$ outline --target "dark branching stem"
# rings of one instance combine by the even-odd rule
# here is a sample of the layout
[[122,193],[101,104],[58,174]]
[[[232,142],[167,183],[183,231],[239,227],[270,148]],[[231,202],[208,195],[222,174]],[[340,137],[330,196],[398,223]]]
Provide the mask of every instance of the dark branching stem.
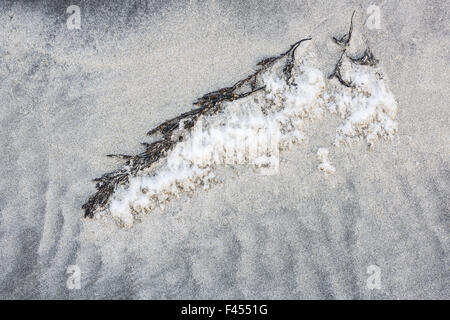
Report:
[[[232,87],[226,87],[204,95],[195,102],[193,104],[199,107],[164,122],[148,132],[148,136],[158,133],[162,134],[162,138],[152,143],[141,143],[145,147],[145,151],[136,155],[128,155],[120,154],[107,156],[125,160],[125,166],[115,171],[105,174],[100,177],[93,180],[96,184],[96,193],[90,197],[82,207],[85,211],[84,216],[92,218],[96,210],[104,208],[117,187],[129,183],[129,176],[134,176],[138,172],[149,167],[167,154],[167,152],[179,141],[173,139],[172,134],[181,127],[185,130],[189,130],[193,127],[200,116],[214,114],[220,111],[223,107],[222,102],[237,100],[248,96],[258,91],[265,89],[264,85],[257,87],[258,80],[258,76],[286,56],[283,72],[286,78],[286,82],[290,80],[295,58],[295,52],[301,43],[305,41],[311,40],[311,38],[305,38],[291,45],[290,49],[276,57],[267,58],[257,63],[258,69],[246,78],[237,82]],[[250,89],[245,91],[246,86]]]
[[[337,63],[332,73],[330,74],[329,79],[333,78],[333,77],[337,78],[340,83],[345,86],[351,88],[355,86],[350,81],[346,80],[342,77],[341,72],[342,63],[344,56],[347,56],[347,50],[350,44],[351,39],[353,31],[353,19],[355,14],[354,10],[351,17],[350,27],[348,33],[344,35],[340,38],[333,37],[334,42],[343,48],[341,54],[340,58]],[[368,47],[360,58],[353,58],[348,56],[351,62],[361,65],[376,66],[378,61]]]
[[355,14],[354,10],[351,17],[350,25],[348,33],[344,35],[340,38],[333,37],[334,42],[343,48],[341,55],[333,71],[329,77],[329,79],[333,78],[333,77],[337,78],[340,83],[347,87],[352,87],[351,83],[343,79],[343,78],[340,71],[342,64],[343,57],[345,56],[347,48],[349,46],[353,31],[353,19]]
[[287,55],[288,57],[286,61],[285,67],[283,68],[283,72],[286,78],[286,81],[290,81],[292,73],[292,70],[294,66],[295,60],[295,52],[296,50],[302,42],[311,40],[311,38],[307,38],[299,41],[292,45],[291,48],[283,55]]
[[370,49],[371,48],[367,48],[361,57],[357,58],[350,58],[351,61],[357,64],[362,65],[372,66],[373,67],[377,65],[379,61],[376,59]]
[[353,31],[353,20],[355,13],[355,11],[353,11],[351,18],[350,26],[349,29],[348,33],[344,35],[339,39],[335,37],[333,37],[334,42],[339,45],[343,47],[345,52],[345,50],[350,42]]

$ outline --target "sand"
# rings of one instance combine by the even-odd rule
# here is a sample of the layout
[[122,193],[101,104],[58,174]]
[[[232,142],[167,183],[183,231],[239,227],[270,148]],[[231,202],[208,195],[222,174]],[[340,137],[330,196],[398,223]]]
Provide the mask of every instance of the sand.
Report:
[[[35,298],[194,299],[224,298],[325,299],[450,299],[450,250],[449,82],[449,4],[441,1],[257,1],[230,1],[158,1],[136,5],[113,1],[101,5],[81,1],[81,30],[67,30],[65,9],[72,3],[43,1],[39,4],[1,3],[0,8],[1,147],[2,155],[0,193],[0,297],[6,299]],[[331,147],[340,120],[333,115],[309,128],[306,143],[281,154],[279,175],[263,176],[246,169],[227,170],[221,184],[169,203],[165,210],[156,210],[129,229],[121,229],[111,220],[84,220],[81,206],[95,190],[91,179],[116,168],[120,162],[104,156],[111,153],[138,153],[147,131],[168,118],[191,109],[191,103],[202,94],[229,85],[251,73],[259,59],[284,52],[293,42],[311,35],[320,53],[321,70],[331,73],[339,53],[330,37],[346,33],[352,11],[356,10],[355,27],[370,46],[386,75],[399,105],[399,132],[395,141],[379,141],[370,152],[364,143],[350,147]],[[336,172],[326,177],[318,168],[317,150],[322,147],[329,148],[329,158]],[[380,7],[381,29],[367,29],[367,8],[374,3]],[[381,289],[369,290],[367,268],[372,265],[380,266]],[[80,289],[69,290],[67,268],[75,264],[80,269]]]

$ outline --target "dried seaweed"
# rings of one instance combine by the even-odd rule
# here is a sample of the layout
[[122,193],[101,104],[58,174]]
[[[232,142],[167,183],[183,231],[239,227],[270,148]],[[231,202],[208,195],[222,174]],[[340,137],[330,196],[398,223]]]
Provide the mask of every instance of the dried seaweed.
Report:
[[351,61],[357,64],[362,65],[371,66],[373,67],[377,65],[378,63],[378,61],[374,56],[370,49],[371,48],[367,48],[361,57],[357,58],[350,58]]
[[345,34],[340,38],[333,37],[334,42],[340,46],[341,46],[344,48],[344,52],[345,50],[349,44],[350,42],[353,31],[353,20],[355,13],[355,11],[354,10],[351,17],[351,21],[349,30],[347,34]]
[[343,48],[341,55],[332,73],[330,74],[329,79],[332,79],[333,77],[337,78],[339,82],[345,86],[350,87],[352,87],[351,83],[343,79],[343,78],[340,71],[342,64],[343,59],[346,53],[346,51],[350,43],[353,31],[353,20],[355,12],[355,11],[352,13],[350,25],[348,33],[344,35],[340,38],[333,37],[334,42]]
[[199,107],[164,122],[148,132],[148,135],[162,134],[162,138],[154,142],[150,143],[144,142],[145,151],[136,155],[112,154],[107,156],[125,160],[125,165],[121,168],[112,172],[106,173],[100,177],[93,180],[96,184],[97,192],[89,198],[87,202],[81,207],[85,210],[84,217],[93,218],[96,211],[102,209],[107,205],[108,201],[118,186],[128,183],[130,176],[134,176],[140,171],[149,167],[167,154],[168,151],[182,138],[181,136],[177,139],[173,139],[173,133],[180,128],[184,130],[189,130],[193,127],[200,116],[205,115],[218,113],[224,107],[222,102],[238,100],[265,88],[264,84],[258,87],[258,76],[272,66],[278,61],[286,57],[283,73],[286,78],[286,81],[290,81],[295,59],[295,51],[302,42],[310,40],[312,38],[306,38],[295,43],[285,52],[275,57],[267,58],[257,63],[258,69],[246,78],[237,82],[233,86],[223,88],[206,94],[193,103]]
[[332,73],[330,74],[329,79],[331,79],[334,77],[343,85],[350,88],[354,87],[351,81],[346,80],[342,77],[341,72],[342,63],[345,56],[349,58],[351,62],[361,65],[371,66],[375,66],[378,64],[378,60],[374,56],[370,49],[371,48],[367,48],[361,57],[355,58],[351,57],[347,55],[347,50],[350,44],[351,39],[353,31],[353,19],[355,14],[355,10],[352,14],[351,19],[350,25],[348,33],[339,38],[334,37],[332,38],[334,42],[343,48],[341,54],[340,58],[337,63]]

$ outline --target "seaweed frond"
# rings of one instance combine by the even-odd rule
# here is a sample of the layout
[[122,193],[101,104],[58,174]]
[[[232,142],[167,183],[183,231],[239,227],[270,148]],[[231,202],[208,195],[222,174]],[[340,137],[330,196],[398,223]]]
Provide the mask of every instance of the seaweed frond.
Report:
[[96,211],[104,209],[112,195],[118,186],[128,183],[130,177],[134,176],[140,171],[144,169],[149,168],[156,162],[165,156],[167,153],[182,137],[178,139],[173,139],[172,135],[177,129],[189,130],[193,127],[200,116],[214,114],[220,111],[223,107],[223,102],[237,100],[248,96],[258,91],[265,89],[264,85],[258,86],[258,76],[286,56],[286,59],[283,71],[287,81],[291,78],[291,74],[294,63],[296,50],[302,42],[310,40],[312,38],[307,38],[299,41],[290,46],[289,50],[275,57],[267,58],[257,63],[258,68],[255,72],[244,79],[237,82],[232,86],[223,88],[206,94],[199,98],[193,103],[197,108],[184,113],[172,119],[166,121],[146,133],[151,136],[159,133],[163,136],[156,141],[151,143],[143,142],[144,151],[136,155],[128,155],[120,154],[107,156],[125,160],[125,166],[112,172],[106,173],[100,177],[95,179],[97,191],[88,200],[83,206],[85,217],[93,218]]

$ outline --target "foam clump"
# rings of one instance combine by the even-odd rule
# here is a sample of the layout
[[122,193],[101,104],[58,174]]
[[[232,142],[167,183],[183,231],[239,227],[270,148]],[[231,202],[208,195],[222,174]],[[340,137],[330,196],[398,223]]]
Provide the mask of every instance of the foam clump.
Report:
[[343,79],[351,85],[349,86],[344,86],[335,79],[331,80],[329,92],[327,96],[328,101],[327,106],[329,110],[341,117],[344,121],[336,130],[335,145],[346,144],[350,144],[365,138],[370,148],[378,138],[390,139],[397,131],[398,125],[395,120],[398,110],[398,106],[393,94],[388,88],[384,77],[379,69],[375,67],[366,65],[360,65],[352,62],[349,57],[343,57],[340,72]]

